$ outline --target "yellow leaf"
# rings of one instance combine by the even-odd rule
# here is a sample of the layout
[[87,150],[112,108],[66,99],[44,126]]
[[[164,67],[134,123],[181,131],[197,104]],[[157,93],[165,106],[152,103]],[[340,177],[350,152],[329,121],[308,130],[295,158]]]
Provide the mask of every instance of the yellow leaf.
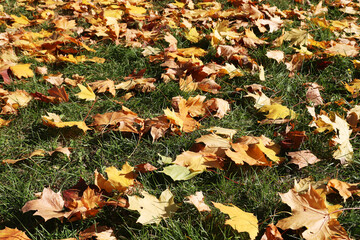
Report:
[[84,123],[86,122],[80,121],[62,122],[56,122],[51,120],[52,118],[46,116],[42,116],[42,120],[44,125],[55,128],[63,128],[70,127],[68,128],[75,127],[76,127],[83,131],[84,133],[88,130],[90,130],[90,128]]
[[30,69],[30,65],[32,64],[18,64],[14,66],[9,67],[14,75],[19,78],[24,77],[24,78],[33,77],[34,75],[33,71]]
[[222,212],[229,215],[231,219],[225,220],[225,224],[229,225],[237,231],[240,232],[248,232],[251,239],[255,239],[258,233],[258,221],[256,217],[251,213],[246,212],[233,205],[227,206],[220,203],[212,202],[214,206],[220,210]]
[[86,87],[81,84],[77,84],[77,85],[80,89],[82,91],[76,94],[75,95],[81,99],[85,99],[87,101],[94,101],[96,97],[95,93],[93,91],[89,86],[88,83]]
[[192,28],[188,31],[190,32],[185,33],[185,35],[186,39],[187,39],[192,42],[196,43],[200,41],[198,40],[201,40],[201,36],[200,35],[197,31],[195,27]]
[[128,187],[134,184],[135,174],[133,171],[135,169],[132,167],[126,162],[122,167],[121,171],[120,171],[114,167],[110,167],[106,168],[105,172],[107,173],[108,177],[108,181],[113,185],[115,190],[123,191]]
[[283,119],[289,116],[291,120],[296,118],[296,113],[285,106],[275,103],[271,104],[273,105],[265,105],[258,110],[261,112],[270,112],[265,116],[269,119]]

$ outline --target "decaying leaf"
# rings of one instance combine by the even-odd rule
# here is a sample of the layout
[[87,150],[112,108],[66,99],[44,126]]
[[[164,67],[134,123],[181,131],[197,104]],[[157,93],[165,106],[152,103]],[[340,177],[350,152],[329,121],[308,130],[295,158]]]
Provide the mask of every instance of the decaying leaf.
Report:
[[153,224],[151,223],[159,224],[161,220],[170,217],[173,213],[177,211],[178,207],[175,203],[173,194],[171,193],[169,189],[167,189],[161,193],[159,199],[143,190],[140,194],[144,197],[134,196],[128,196],[129,200],[129,209],[138,211],[141,214],[137,221],[142,224]]
[[220,210],[222,212],[229,215],[230,219],[226,220],[225,223],[229,225],[237,231],[240,232],[245,232],[249,233],[250,239],[255,239],[258,233],[258,221],[256,217],[251,213],[246,212],[233,205],[227,206],[220,203],[212,202],[214,206]]

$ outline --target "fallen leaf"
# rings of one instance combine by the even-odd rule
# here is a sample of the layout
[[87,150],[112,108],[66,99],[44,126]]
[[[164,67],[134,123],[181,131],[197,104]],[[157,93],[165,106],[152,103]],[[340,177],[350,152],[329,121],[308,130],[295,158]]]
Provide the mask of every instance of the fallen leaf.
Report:
[[41,195],[40,199],[32,200],[27,202],[21,209],[23,213],[33,210],[37,211],[33,214],[39,216],[41,216],[46,221],[53,218],[58,218],[62,219],[63,218],[65,213],[63,211],[64,205],[64,201],[62,197],[60,192],[56,193],[54,192],[49,188],[44,188],[44,189]]
[[66,147],[59,147],[55,149],[56,150],[50,151],[48,152],[51,157],[54,153],[61,153],[65,154],[68,158],[70,158],[70,154],[71,154],[70,150],[72,150],[72,148]]
[[64,74],[59,73],[57,74],[51,74],[47,76],[42,77],[46,80],[44,81],[46,81],[53,85],[58,86],[59,86],[64,82],[64,78],[61,76]]
[[149,163],[142,163],[144,164],[139,164],[134,167],[135,169],[135,171],[142,173],[144,173],[154,171],[158,169]]
[[275,60],[279,63],[284,61],[285,56],[283,51],[279,50],[271,50],[267,51],[266,55],[267,57]]
[[288,163],[292,163],[298,165],[300,169],[309,165],[310,164],[314,164],[317,162],[322,161],[316,157],[310,150],[301,150],[303,151],[289,152],[287,155],[291,157],[292,160]]
[[42,149],[37,149],[39,150],[36,150],[31,153],[25,155],[19,159],[14,160],[12,159],[8,159],[2,160],[3,165],[4,164],[6,163],[10,164],[14,164],[20,161],[21,161],[31,158],[35,156],[44,156],[46,152]]
[[264,234],[260,240],[283,240],[281,233],[279,231],[276,226],[272,223],[266,227],[266,230]]
[[31,240],[30,237],[29,239],[25,233],[26,232],[21,231],[16,228],[14,229],[6,227],[4,228],[6,229],[0,230],[0,239],[3,240]]
[[92,89],[91,89],[88,84],[86,87],[81,84],[77,84],[77,85],[80,89],[82,91],[78,92],[80,93],[74,94],[81,99],[85,99],[87,101],[94,101],[96,98],[96,96]]
[[109,92],[115,97],[116,94],[114,82],[112,80],[106,79],[108,80],[101,80],[94,82],[88,84],[91,86],[92,90],[97,90],[98,93],[103,93],[107,91]]
[[30,68],[31,64],[18,64],[14,66],[10,66],[10,68],[12,72],[16,77],[20,79],[20,78],[24,77],[25,78],[33,77],[34,75],[33,71]]
[[14,121],[12,120],[5,120],[1,118],[0,119],[0,127],[8,126],[9,125],[11,121]]
[[68,94],[66,92],[64,87],[59,88],[56,86],[54,86],[54,87],[48,90],[48,93],[52,96],[57,98],[61,102],[68,102],[69,100]]
[[358,187],[359,184],[357,183],[352,184],[348,183],[336,179],[332,179],[327,183],[327,187],[336,189],[343,198],[344,200],[344,202],[350,197],[354,194],[357,194],[359,197],[360,195],[360,190]]
[[204,197],[202,192],[200,191],[201,192],[197,192],[193,195],[187,196],[188,201],[184,201],[184,202],[193,204],[198,210],[200,212],[208,211],[209,212],[211,211],[210,207],[204,202]]
[[250,239],[255,239],[259,231],[258,228],[258,221],[256,217],[251,213],[246,212],[233,205],[227,206],[220,203],[212,202],[214,206],[220,210],[222,212],[229,215],[230,219],[226,220],[225,224],[229,225],[237,231],[240,232],[246,232],[250,235]]
[[42,116],[41,118],[44,125],[54,128],[71,128],[75,127],[82,131],[82,133],[86,133],[87,130],[92,130],[82,121],[78,121],[62,122],[61,120],[59,121],[54,120],[51,116]]
[[79,240],[90,240],[94,238],[95,238],[98,240],[116,240],[116,238],[111,228],[106,226],[100,226],[97,224],[93,224],[88,228],[80,232],[79,236]]
[[129,186],[134,184],[134,181],[136,177],[136,175],[134,172],[134,167],[132,167],[126,162],[122,167],[120,171],[114,167],[109,167],[105,169],[105,173],[106,172],[108,177],[108,181],[112,184],[113,188],[119,191],[125,191]]
[[137,222],[143,224],[153,224],[151,223],[159,224],[161,220],[170,217],[173,213],[177,211],[178,207],[175,203],[173,194],[171,193],[169,189],[165,189],[167,190],[163,191],[158,199],[154,196],[150,194],[145,191],[142,191],[141,194],[144,198],[137,196],[128,196],[129,202],[129,209],[138,211],[140,213],[140,217],[138,218]]
[[262,112],[270,112],[266,115],[265,115],[267,118],[276,120],[277,119],[283,119],[289,116],[289,119],[295,119],[296,117],[296,113],[285,106],[275,103],[274,103],[270,105],[265,105],[260,108],[259,111]]
[[334,212],[340,207],[334,208],[326,207],[325,199],[320,196],[310,184],[307,192],[303,194],[298,193],[292,189],[285,193],[280,195],[282,201],[291,207],[293,215],[289,217],[281,220],[275,225],[283,230],[290,229],[296,230],[304,227],[308,228],[301,235],[307,240],[325,240],[336,236],[340,236],[346,239],[348,239],[347,233],[336,219],[341,214],[341,210]]
[[175,164],[163,168],[163,170],[159,172],[161,172],[169,176],[174,180],[172,181],[177,181],[188,180],[192,178],[201,173],[201,171],[197,171],[191,172],[187,167]]

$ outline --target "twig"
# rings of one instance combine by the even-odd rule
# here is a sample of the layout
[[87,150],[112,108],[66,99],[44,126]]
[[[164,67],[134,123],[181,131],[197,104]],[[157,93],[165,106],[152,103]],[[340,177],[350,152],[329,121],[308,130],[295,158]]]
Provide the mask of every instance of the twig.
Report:
[[86,116],[83,121],[85,122],[85,121],[89,115],[94,106],[94,105],[97,100],[97,99],[96,97],[93,103]]

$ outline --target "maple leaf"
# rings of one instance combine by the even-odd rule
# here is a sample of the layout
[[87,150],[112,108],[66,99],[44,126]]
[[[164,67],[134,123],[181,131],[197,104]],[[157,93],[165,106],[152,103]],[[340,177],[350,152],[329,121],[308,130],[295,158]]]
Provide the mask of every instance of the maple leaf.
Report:
[[250,239],[255,239],[258,233],[258,221],[256,217],[251,213],[246,212],[237,207],[233,205],[227,206],[220,203],[212,202],[214,206],[220,210],[222,212],[229,215],[230,219],[226,220],[225,224],[229,225],[237,231],[240,232],[245,232],[249,233]]
[[9,125],[11,121],[14,121],[12,120],[7,120],[0,118],[0,127],[7,126]]
[[36,150],[30,153],[25,155],[19,159],[14,160],[12,159],[8,159],[2,160],[3,165],[4,163],[13,164],[18,162],[24,160],[31,158],[35,156],[43,156],[45,155],[45,151],[43,149],[39,149],[37,150]]
[[311,35],[307,32],[309,31],[298,29],[291,29],[291,31],[289,31],[285,32],[283,39],[285,41],[290,41],[292,47],[292,45],[301,46],[307,45],[310,39],[313,39]]
[[54,87],[48,90],[48,93],[52,96],[59,100],[61,102],[68,102],[69,100],[68,94],[66,92],[64,87],[59,88],[56,86],[54,86]]
[[189,170],[189,168],[180,165],[174,164],[175,165],[171,165],[164,168],[163,169],[161,172],[169,176],[175,181],[188,180],[194,177],[202,172],[203,171],[197,171],[193,172]]
[[108,181],[112,184],[113,188],[119,191],[123,191],[127,189],[130,185],[133,185],[136,177],[136,175],[134,172],[134,167],[132,167],[126,162],[122,167],[120,171],[114,167],[109,167],[105,169],[105,173],[106,172],[108,177]]
[[350,196],[351,198],[352,194],[358,194],[356,195],[360,196],[360,189],[356,186],[358,186],[358,183],[351,184],[335,179],[331,179],[327,184],[327,188],[332,188],[336,189],[344,200],[344,203]]
[[186,151],[179,155],[178,155],[173,163],[182,166],[186,167],[192,172],[202,172],[206,170],[208,168],[217,168],[221,169],[222,162],[221,161],[219,157],[212,153]]
[[340,117],[336,115],[331,119],[325,115],[317,115],[317,120],[310,125],[311,127],[315,126],[319,128],[315,131],[320,132],[328,130],[336,132],[336,136],[332,139],[338,146],[337,150],[333,154],[333,158],[340,160],[341,164],[346,164],[353,161],[353,150],[352,146],[350,142],[350,137],[352,132],[349,128],[349,124],[345,120]]
[[333,42],[331,47],[329,47],[323,52],[331,55],[340,55],[346,57],[354,57],[358,55],[359,53],[359,47],[343,43],[339,43]]
[[173,213],[177,211],[178,207],[175,203],[173,194],[171,193],[169,189],[167,189],[161,193],[159,199],[145,191],[142,191],[141,194],[144,198],[137,196],[128,196],[129,201],[129,205],[128,209],[137,211],[141,214],[137,221],[142,224],[153,224],[151,223],[159,224],[161,220],[170,217]]
[[281,233],[279,231],[276,226],[272,223],[266,227],[266,230],[264,234],[260,240],[283,240]]
[[320,196],[314,188],[310,185],[307,192],[303,194],[300,194],[291,188],[287,193],[280,194],[282,201],[291,207],[293,215],[290,217],[280,220],[276,225],[278,227],[285,230],[289,228],[295,230],[305,227],[308,228],[301,235],[307,240],[324,240],[338,236],[348,239],[347,233],[336,219],[341,214],[341,210],[338,211],[339,205],[332,207],[331,206],[327,207],[324,198]]
[[30,69],[30,65],[32,64],[18,64],[14,66],[11,66],[10,68],[12,72],[16,77],[20,79],[20,78],[24,77],[26,78],[33,77],[34,75],[33,71]]
[[64,82],[64,78],[61,76],[64,74],[59,73],[57,74],[51,74],[47,76],[42,77],[48,82],[53,85],[58,86],[59,86]]
[[6,227],[4,228],[6,229],[0,230],[0,239],[3,240],[31,240],[30,237],[29,239],[25,233],[26,232],[21,231],[16,228],[14,229]]
[[228,136],[231,140],[232,138],[237,132],[238,131],[234,129],[230,129],[219,127],[211,127],[207,129],[204,129],[211,132],[213,132],[218,135],[223,135]]
[[280,154],[280,147],[276,144],[270,139],[266,138],[265,136],[257,137],[244,136],[238,139],[236,143],[230,144],[235,151],[229,149],[225,151],[226,155],[237,164],[244,164],[244,161],[250,165],[256,165],[271,166],[271,162],[270,162],[265,158],[268,157],[273,161],[277,163],[281,162],[284,159],[275,155]]
[[298,165],[300,169],[309,165],[310,164],[314,164],[317,162],[322,161],[316,157],[310,150],[301,150],[303,151],[289,152],[287,155],[291,157],[293,159],[288,163],[292,163]]
[[89,84],[93,90],[97,89],[98,93],[103,93],[107,91],[109,92],[115,97],[116,94],[114,82],[112,80],[106,79],[108,80],[100,80],[95,82],[89,83]]
[[262,40],[257,37],[253,31],[249,29],[245,29],[245,35],[242,40],[243,40],[244,44],[249,47],[253,47],[255,48],[258,46],[256,45],[267,44],[267,42]]
[[65,154],[69,159],[70,157],[71,151],[69,151],[73,149],[74,148],[64,147],[59,147],[57,148],[52,151],[50,151],[48,152],[51,157],[54,153],[61,153]]
[[16,110],[22,107],[26,107],[32,99],[32,97],[30,94],[23,90],[16,90],[15,92],[11,92],[1,98],[5,100],[7,105],[13,109]]
[[320,94],[320,90],[323,90],[324,88],[316,83],[306,83],[307,90],[306,95],[307,100],[313,104],[315,106],[321,105],[323,104],[323,100]]
[[150,133],[153,139],[153,142],[160,138],[164,136],[166,132],[170,127],[170,123],[167,117],[163,115],[151,119],[145,120],[143,133],[150,131]]
[[202,192],[200,191],[201,192],[197,192],[193,195],[187,196],[188,201],[184,201],[184,202],[193,204],[198,210],[200,212],[206,211],[210,212],[211,210],[209,206],[204,202],[204,196]]
[[55,114],[48,114],[48,116],[43,116],[41,117],[43,124],[49,127],[56,128],[71,128],[75,127],[81,130],[82,130],[83,133],[86,133],[87,130],[91,130],[90,129],[83,121],[76,121],[64,122]]
[[91,89],[88,84],[86,87],[81,84],[77,84],[77,85],[80,89],[82,91],[76,94],[75,95],[79,97],[81,99],[85,99],[87,101],[94,101],[96,98],[96,96],[92,89]]
[[202,143],[205,145],[202,149],[201,147],[201,152],[212,153],[213,153],[220,157],[225,157],[225,150],[229,149],[231,147],[230,143],[230,139],[223,138],[215,134],[207,134],[209,135],[204,135],[194,141],[196,141],[196,143]]
[[201,36],[197,31],[195,27],[194,27],[189,30],[189,31],[185,33],[185,38],[194,43],[196,43],[200,41],[202,37]]
[[99,130],[103,131],[107,128],[117,131],[128,132],[139,133],[139,131],[136,126],[138,125],[142,126],[144,121],[141,117],[140,119],[137,114],[133,112],[129,109],[123,106],[122,105],[122,110],[115,112],[110,112],[102,114],[97,114],[93,116],[94,122],[90,126],[94,126]]
[[114,234],[112,229],[106,226],[99,226],[99,224],[93,224],[88,228],[80,232],[79,237],[80,240],[84,240],[93,239],[94,237],[98,240],[116,240],[116,238]]
[[27,202],[22,208],[22,212],[24,213],[33,210],[37,211],[33,214],[39,216],[41,216],[46,221],[52,218],[58,218],[63,219],[64,215],[65,214],[63,210],[64,206],[64,201],[62,197],[60,192],[56,193],[54,192],[49,188],[44,188],[43,192],[41,194],[40,199],[32,200]]
[[279,63],[284,61],[284,56],[285,58],[284,52],[280,50],[270,50],[268,51],[267,51],[266,55],[267,57],[275,60]]
[[290,119],[295,119],[296,117],[296,113],[285,106],[275,103],[274,103],[270,105],[265,105],[260,108],[259,111],[262,112],[269,112],[266,116],[267,118],[276,120],[277,119],[285,119],[288,115]]

